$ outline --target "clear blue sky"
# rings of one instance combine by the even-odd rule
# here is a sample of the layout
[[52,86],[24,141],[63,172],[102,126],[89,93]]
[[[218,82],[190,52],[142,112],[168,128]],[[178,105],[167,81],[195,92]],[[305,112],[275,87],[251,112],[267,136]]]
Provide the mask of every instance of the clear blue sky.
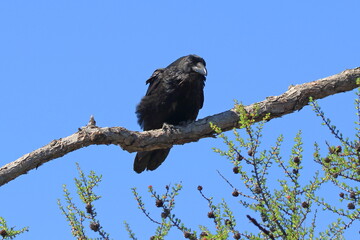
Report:
[[[268,96],[278,95],[286,91],[289,85],[308,82],[359,66],[359,18],[360,1],[356,0],[348,1],[323,0],[315,1],[190,1],[67,1],[0,1],[0,100],[1,104],[0,119],[0,164],[3,165],[56,139],[70,135],[87,123],[90,115],[94,115],[99,127],[122,126],[132,130],[140,130],[134,113],[135,107],[147,89],[145,82],[155,69],[164,67],[179,57],[193,53],[201,56],[207,61],[208,75],[205,90],[205,102],[199,118],[231,109],[234,98],[246,104],[264,100]],[[91,146],[50,162],[22,176],[0,188],[0,215],[8,220],[9,225],[30,226],[30,231],[17,239],[71,239],[70,230],[55,201],[62,196],[62,184],[67,184],[71,190],[76,172],[75,162],[79,162],[84,171],[94,170],[104,176],[99,193],[104,197],[98,202],[97,209],[105,227],[113,239],[127,239],[127,234],[123,226],[124,219],[131,225],[139,239],[149,239],[156,226],[147,220],[138,209],[130,188],[136,186],[143,196],[147,196],[147,186],[152,185],[160,191],[167,185],[182,182],[185,187],[178,198],[176,212],[186,225],[196,229],[199,224],[211,226],[212,222],[206,218],[207,206],[196,190],[197,185],[203,185],[206,195],[215,196],[215,202],[226,198],[238,218],[239,229],[247,229],[249,224],[235,198],[231,196],[232,189],[217,175],[216,169],[229,177],[239,189],[242,185],[231,172],[232,167],[225,159],[212,152],[211,147],[223,147],[221,140],[203,138],[200,142],[174,147],[165,163],[158,170],[138,175],[131,170],[135,154],[130,154],[115,146]],[[312,159],[313,144],[316,140],[325,150],[325,138],[337,145],[308,106],[299,112],[269,122],[265,127],[264,138],[265,147],[271,145],[279,134],[284,134],[286,141],[284,158],[289,155],[289,147],[298,129],[303,131],[305,146],[304,171],[311,174],[316,166]],[[353,124],[355,119],[353,100],[356,95],[352,92],[326,98],[320,102],[328,114],[345,134],[354,135]],[[180,239],[181,232],[174,230],[168,239]],[[153,210],[153,201],[143,197],[149,207]],[[358,223],[353,232],[347,235],[358,234]],[[319,216],[320,221],[326,221],[324,216]],[[161,212],[153,211],[156,218]]]

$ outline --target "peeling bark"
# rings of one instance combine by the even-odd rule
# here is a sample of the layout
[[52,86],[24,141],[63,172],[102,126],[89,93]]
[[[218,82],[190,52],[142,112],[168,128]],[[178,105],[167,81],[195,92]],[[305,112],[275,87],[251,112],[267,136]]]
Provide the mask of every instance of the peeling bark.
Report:
[[[197,141],[202,138],[210,137],[214,137],[214,131],[210,128],[209,123],[212,122],[225,131],[240,127],[238,122],[239,116],[234,109],[201,119],[184,126],[179,126],[142,132],[132,131],[126,129],[122,127],[107,127],[101,128],[95,125],[95,121],[92,116],[87,126],[80,128],[79,131],[67,137],[54,140],[48,144],[30,153],[26,154],[18,159],[0,168],[0,186],[5,184],[19,176],[51,160],[61,157],[70,152],[92,145],[108,145],[112,144],[121,146],[122,149],[130,152],[154,150]],[[358,86],[356,81],[360,76],[360,68],[346,70],[338,74],[315,81],[289,87],[288,91],[278,96],[267,97],[264,101],[245,106],[245,110],[249,112],[257,105],[258,113],[255,122],[261,121],[266,114],[270,114],[270,119],[277,118],[301,109],[308,104],[310,96],[314,99],[319,99],[339,93],[353,90]]]

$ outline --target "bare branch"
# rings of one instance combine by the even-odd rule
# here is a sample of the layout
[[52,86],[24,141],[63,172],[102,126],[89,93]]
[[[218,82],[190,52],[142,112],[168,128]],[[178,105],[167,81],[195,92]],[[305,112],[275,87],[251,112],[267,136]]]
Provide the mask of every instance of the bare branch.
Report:
[[[43,147],[25,155],[14,161],[0,168],[0,186],[5,184],[28,171],[38,167],[44,163],[63,156],[68,153],[91,145],[108,145],[112,144],[121,146],[125,150],[129,152],[144,151],[171,147],[173,145],[178,145],[197,141],[202,138],[213,137],[214,133],[208,124],[211,122],[215,124],[224,131],[239,127],[239,117],[235,110],[233,109],[221,113],[201,119],[185,126],[176,126],[176,128],[170,128],[154,130],[142,132],[131,131],[121,127],[109,127],[101,128],[96,126],[94,118],[90,119],[89,124],[70,136],[53,141]],[[360,68],[347,70],[335,75],[315,81],[299,85],[289,87],[288,91],[278,96],[267,97],[266,100],[245,107],[245,110],[250,111],[256,106],[259,110],[255,121],[261,121],[266,114],[270,113],[270,119],[277,118],[301,109],[308,104],[310,96],[314,99],[320,99],[335,94],[352,90],[358,86],[356,81],[360,76]]]

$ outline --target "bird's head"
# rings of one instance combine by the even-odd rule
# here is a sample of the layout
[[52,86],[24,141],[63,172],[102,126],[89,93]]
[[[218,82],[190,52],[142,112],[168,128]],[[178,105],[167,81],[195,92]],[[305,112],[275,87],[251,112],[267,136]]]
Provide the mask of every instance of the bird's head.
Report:
[[202,75],[205,76],[207,75],[206,63],[204,59],[196,55],[189,55],[180,58],[171,64],[170,66],[176,66],[181,68],[183,72],[188,73],[197,73]]

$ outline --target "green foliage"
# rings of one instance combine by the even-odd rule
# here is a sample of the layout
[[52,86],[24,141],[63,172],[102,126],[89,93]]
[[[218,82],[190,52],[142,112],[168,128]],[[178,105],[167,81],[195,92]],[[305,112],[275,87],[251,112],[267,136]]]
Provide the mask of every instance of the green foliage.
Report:
[[[285,158],[280,152],[285,138],[281,134],[270,149],[262,149],[262,132],[266,122],[270,119],[270,115],[266,115],[261,122],[256,123],[258,108],[256,104],[252,111],[247,112],[243,105],[236,103],[235,108],[240,117],[239,122],[240,130],[234,129],[230,137],[224,133],[219,127],[211,123],[211,127],[226,146],[225,150],[214,148],[214,152],[226,157],[231,164],[232,171],[237,177],[238,181],[234,184],[218,171],[219,176],[233,189],[232,196],[238,198],[237,212],[245,210],[251,214],[245,214],[252,227],[237,224],[237,220],[224,198],[219,204],[214,202],[212,197],[207,197],[204,193],[202,185],[197,187],[199,193],[207,203],[209,210],[207,217],[213,220],[214,227],[199,225],[200,234],[186,226],[175,213],[175,199],[183,188],[182,184],[166,185],[164,193],[159,193],[150,185],[148,191],[160,213],[158,217],[153,217],[146,207],[136,188],[132,188],[138,207],[149,220],[157,225],[151,240],[164,240],[171,229],[176,229],[182,233],[185,239],[195,240],[200,239],[204,240],[249,239],[253,240],[268,239],[284,239],[288,240],[309,239],[343,239],[344,232],[360,219],[360,190],[358,186],[360,181],[360,89],[356,92],[355,108],[358,119],[355,123],[355,136],[351,138],[343,135],[325,114],[317,102],[310,98],[309,102],[317,116],[322,119],[322,125],[326,126],[339,144],[331,144],[326,141],[327,151],[323,157],[319,143],[315,143],[315,150],[313,156],[314,161],[321,166],[321,171],[317,171],[310,179],[299,181],[304,169],[303,162],[303,144],[300,130],[295,137],[290,156]],[[65,184],[63,189],[66,207],[58,200],[59,207],[69,223],[73,237],[81,240],[91,239],[86,232],[90,229],[102,239],[109,239],[109,234],[105,232],[98,218],[94,203],[102,197],[93,192],[103,178],[92,171],[86,176],[77,164],[79,178],[75,178],[75,183],[80,201],[84,205],[83,209],[77,206]],[[12,239],[28,230],[27,226],[16,231],[14,227],[8,227],[4,218],[0,217],[0,238],[5,239]],[[338,205],[335,199],[329,200],[318,193],[325,184],[330,184],[339,190]],[[317,217],[319,210],[323,213],[332,215],[334,219],[327,228],[322,229],[318,226]],[[128,223],[124,223],[130,239],[137,240],[135,234]],[[360,83],[359,77],[356,84]]]
[[208,213],[208,218],[212,218],[215,225],[216,233],[212,233],[207,227],[203,226],[198,227],[203,231],[202,233],[205,238],[203,239],[211,239],[224,240],[228,239],[231,233],[234,239],[239,239],[240,235],[235,229],[236,227],[236,219],[224,199],[221,203],[215,205],[212,200],[212,199],[205,196],[202,191],[202,187],[199,185],[198,189],[203,198],[207,201],[210,210]]
[[[302,146],[301,132],[297,133],[291,155],[287,161],[282,160],[280,153],[280,148],[283,141],[283,136],[279,136],[273,147],[268,150],[260,150],[262,136],[262,132],[264,125],[270,116],[268,115],[264,118],[262,122],[255,124],[253,120],[256,115],[247,114],[241,105],[237,105],[237,110],[240,115],[240,124],[245,131],[247,138],[243,138],[238,130],[234,129],[233,134],[235,137],[235,142],[224,134],[216,126],[212,126],[222,139],[229,149],[223,150],[216,148],[213,150],[223,156],[226,156],[233,165],[233,170],[234,174],[238,174],[243,186],[238,189],[246,189],[240,193],[225,177],[222,176],[226,181],[234,190],[233,195],[240,198],[239,202],[242,207],[250,209],[254,212],[254,216],[246,215],[250,221],[258,230],[258,232],[238,231],[241,237],[248,239],[312,239],[314,236],[316,214],[311,214],[312,199],[315,195],[315,191],[320,187],[323,182],[319,178],[317,173],[307,184],[300,184],[299,177],[303,168],[301,165],[303,151]],[[277,169],[281,169],[284,174],[282,177],[272,175],[270,170],[276,163]],[[304,222],[309,219],[311,224],[305,226]],[[279,183],[276,187],[273,183],[274,179]]]
[[135,233],[131,230],[130,226],[125,220],[124,223],[126,230],[129,234],[129,238],[135,240],[137,240],[136,236],[135,238]]
[[[154,198],[156,207],[161,209],[160,219],[159,221],[150,216],[150,213],[146,210],[145,205],[138,193],[136,188],[132,188],[132,191],[138,204],[139,208],[151,222],[156,223],[158,226],[155,231],[155,235],[150,238],[152,239],[161,240],[165,238],[168,234],[171,228],[174,227],[181,231],[187,238],[192,239],[196,239],[196,232],[187,227],[182,223],[180,219],[176,217],[173,213],[175,206],[175,198],[179,193],[182,188],[182,184],[177,184],[173,186],[166,185],[165,189],[167,190],[162,194],[158,194],[151,185],[148,187],[148,191],[151,195],[152,198]],[[127,229],[130,235],[132,233],[129,226],[127,225]]]
[[24,231],[28,231],[28,227],[24,227],[18,230],[15,230],[15,227],[8,227],[6,222],[4,218],[0,217],[0,235],[1,239],[13,239],[19,235],[20,234],[26,232]]
[[314,159],[316,163],[320,164],[325,175],[323,179],[330,182],[339,189],[339,200],[342,204],[342,207],[335,206],[333,199],[330,204],[325,198],[319,197],[314,198],[314,201],[319,204],[325,209],[335,214],[339,217],[337,221],[330,225],[328,230],[321,237],[333,239],[336,236],[342,233],[352,225],[356,220],[360,220],[360,209],[359,205],[360,201],[360,190],[358,186],[360,181],[360,97],[360,90],[356,91],[357,97],[355,100],[355,108],[358,119],[355,123],[355,140],[352,140],[348,137],[344,137],[334,124],[332,124],[330,119],[326,117],[320,106],[316,101],[311,100],[310,103],[316,113],[323,121],[323,125],[325,125],[340,144],[337,146],[332,145],[327,142],[328,152],[323,158],[320,153],[320,146],[315,142],[315,148]]
[[[219,203],[214,203],[213,198],[205,196],[202,186],[198,186],[199,193],[207,203],[209,208],[208,217],[213,220],[214,228],[208,226],[200,225],[200,234],[185,225],[175,213],[175,199],[179,194],[182,188],[182,184],[166,185],[164,193],[159,193],[150,185],[148,191],[160,212],[159,217],[155,217],[146,209],[145,204],[136,188],[132,188],[138,207],[149,220],[157,225],[151,240],[164,240],[171,229],[176,229],[182,232],[185,239],[195,240],[200,239],[225,240],[230,238],[255,240],[264,239],[285,239],[289,240],[308,239],[344,239],[343,234],[355,221],[360,220],[360,191],[358,185],[360,181],[360,90],[354,103],[359,120],[355,122],[356,135],[354,140],[344,136],[324,113],[318,103],[310,98],[310,105],[334,137],[340,144],[336,146],[326,142],[328,153],[322,157],[319,144],[315,143],[314,161],[321,166],[322,172],[316,171],[313,176],[305,181],[300,181],[300,177],[304,169],[303,162],[303,144],[300,130],[295,137],[290,156],[285,159],[281,151],[284,138],[281,134],[270,149],[262,149],[262,132],[266,122],[270,119],[270,115],[266,115],[261,122],[256,123],[258,108],[256,104],[252,112],[247,112],[243,105],[236,103],[235,108],[240,116],[239,120],[240,130],[234,129],[230,137],[224,133],[219,127],[210,122],[210,126],[226,145],[226,150],[214,148],[215,152],[227,158],[231,164],[233,173],[238,176],[237,187],[218,171],[220,177],[233,189],[232,196],[238,198],[239,207],[251,213],[246,216],[253,228],[243,225],[239,226],[232,211],[224,199]],[[73,237],[80,239],[90,239],[86,233],[89,228],[99,235],[100,239],[109,239],[109,234],[105,232],[98,218],[94,202],[102,198],[93,191],[101,181],[102,175],[98,176],[92,171],[86,177],[77,163],[79,178],[74,178],[78,196],[84,207],[84,211],[76,205],[69,191],[64,184],[63,189],[66,207],[58,200],[59,207],[69,223]],[[330,203],[318,193],[322,186],[331,183],[340,190],[339,200],[347,209],[336,206],[333,199]],[[325,229],[319,229],[317,222],[318,206],[327,213],[331,213],[338,217]],[[28,229],[15,230],[7,227],[5,220],[0,217],[0,236],[4,239],[11,239]],[[135,234],[128,223],[124,223],[130,239],[137,240]]]
[[[303,158],[303,144],[300,130],[295,137],[294,143],[289,157],[284,160],[280,150],[284,139],[281,134],[270,149],[261,149],[262,131],[271,115],[266,115],[262,122],[256,123],[257,106],[249,114],[241,104],[236,104],[235,108],[240,116],[239,123],[241,130],[233,129],[233,137],[229,137],[217,126],[211,123],[211,127],[227,147],[226,151],[214,147],[214,151],[227,158],[232,165],[234,174],[239,175],[239,183],[243,186],[237,188],[224,176],[218,172],[222,179],[226,181],[233,190],[232,196],[239,198],[239,208],[248,209],[252,214],[245,215],[256,230],[241,229],[242,226],[237,226],[235,217],[224,199],[219,204],[213,203],[213,198],[204,196],[202,185],[198,187],[200,194],[208,203],[209,208],[208,217],[213,219],[216,231],[212,233],[207,226],[198,226],[202,232],[197,238],[196,233],[190,231],[183,225],[177,228],[184,233],[184,237],[191,239],[211,239],[220,240],[232,238],[237,239],[286,239],[290,240],[307,239],[344,239],[343,234],[355,221],[360,219],[360,209],[355,209],[359,202],[359,190],[357,186],[360,179],[360,95],[358,91],[358,98],[355,103],[359,119],[356,123],[356,140],[352,141],[344,137],[324,114],[318,104],[310,98],[310,103],[313,107],[315,112],[323,121],[323,125],[327,126],[332,134],[342,144],[336,147],[328,144],[329,154],[325,157],[320,157],[320,147],[315,143],[314,161],[322,166],[322,172],[318,171],[304,182],[299,180],[305,168],[301,165]],[[335,207],[336,202],[327,203],[320,195],[319,191],[324,185],[332,183],[343,191],[339,194],[340,202],[347,201],[347,210]],[[171,228],[181,221],[172,213],[171,217],[177,221],[157,222],[151,218],[149,213],[137,192],[133,189],[134,194],[143,213],[152,221],[159,225],[167,231],[159,231],[150,239],[163,239]],[[334,213],[333,222],[327,227],[318,227],[317,217],[320,212],[325,214]],[[163,197],[173,200],[173,198],[167,198],[168,192],[160,197],[151,186],[149,192],[157,201]],[[166,205],[163,210],[172,208]],[[246,137],[242,137],[244,131]],[[283,174],[279,174],[279,169]]]
[[[67,204],[65,207],[58,198],[58,204],[60,209],[65,216],[71,228],[72,235],[78,239],[83,240],[91,239],[86,235],[86,229],[90,228],[94,232],[95,232],[103,239],[109,239],[109,234],[104,231],[103,227],[98,219],[96,210],[93,203],[102,197],[94,193],[93,189],[98,186],[101,181],[102,176],[97,176],[92,170],[88,176],[83,173],[78,164],[77,165],[78,172],[79,174],[79,178],[75,178],[75,182],[77,190],[77,193],[81,201],[85,205],[84,207],[85,211],[80,209],[73,200],[69,191],[65,184],[63,187],[64,197]],[[86,222],[88,224],[88,228],[84,227]]]
[[[220,177],[233,189],[232,196],[238,198],[237,212],[250,212],[244,214],[252,227],[237,224],[237,220],[224,198],[220,203],[215,203],[212,197],[205,196],[202,186],[198,186],[199,193],[206,202],[209,208],[207,216],[213,220],[213,227],[200,225],[200,234],[193,230],[184,224],[175,212],[175,198],[179,195],[183,184],[165,185],[165,192],[159,193],[150,185],[148,191],[159,211],[159,216],[155,217],[147,209],[136,188],[131,188],[141,211],[149,220],[157,225],[151,240],[162,240],[167,237],[171,229],[176,229],[182,233],[185,239],[215,240],[238,239],[285,239],[289,240],[308,239],[344,239],[343,234],[355,221],[360,220],[360,211],[359,204],[360,192],[358,186],[360,179],[360,92],[355,103],[359,119],[356,123],[356,128],[355,140],[351,140],[343,135],[323,112],[317,102],[310,99],[310,103],[316,113],[322,120],[336,140],[340,142],[339,146],[330,145],[327,141],[328,154],[322,158],[320,146],[315,142],[314,161],[321,165],[321,171],[316,171],[313,176],[299,180],[305,170],[303,164],[303,143],[300,130],[295,137],[290,156],[286,157],[280,152],[285,138],[281,134],[269,149],[262,149],[262,133],[266,122],[270,119],[270,115],[266,115],[261,122],[256,123],[257,113],[257,105],[249,114],[241,104],[236,104],[235,108],[240,117],[239,121],[240,129],[234,129],[232,136],[225,135],[220,128],[210,122],[211,127],[223,141],[226,146],[225,150],[214,148],[215,152],[227,158],[237,179],[236,184],[231,183],[229,179],[219,172]],[[86,177],[78,166],[80,178],[75,180],[79,197],[85,205],[86,213],[75,206],[68,190],[64,187],[64,194],[67,205],[66,209],[59,203],[60,208],[66,217],[71,227],[73,235],[78,239],[90,239],[86,236],[84,224],[86,220],[90,221],[90,229],[99,233],[102,239],[108,239],[109,235],[104,232],[97,218],[93,202],[101,198],[92,191],[100,183],[101,177],[92,172]],[[345,204],[347,209],[337,207],[333,198],[330,203],[318,193],[325,184],[332,184],[340,189],[339,202]],[[328,227],[318,223],[317,219],[318,215],[323,213],[335,216]],[[137,239],[129,224],[125,222],[125,227],[131,239]]]

